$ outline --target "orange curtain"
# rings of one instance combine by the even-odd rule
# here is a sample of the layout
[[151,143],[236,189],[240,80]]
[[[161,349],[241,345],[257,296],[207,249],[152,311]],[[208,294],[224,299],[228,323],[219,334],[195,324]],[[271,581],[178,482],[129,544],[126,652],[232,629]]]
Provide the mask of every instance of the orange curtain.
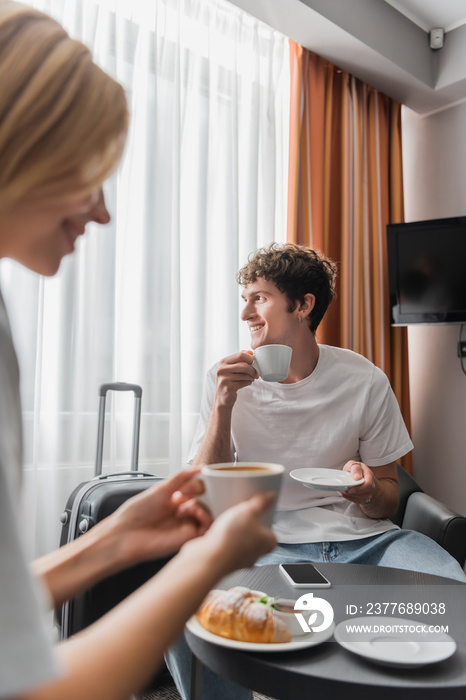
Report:
[[[309,246],[320,251],[338,263],[339,275],[336,297],[318,330],[318,341],[351,349],[365,356],[384,371],[389,378],[409,431],[410,421],[406,329],[390,327],[386,241],[386,224],[404,221],[401,143],[401,105],[294,42],[290,42],[291,52],[291,87],[288,228],[288,240]],[[402,462],[406,469],[412,470],[409,454]]]

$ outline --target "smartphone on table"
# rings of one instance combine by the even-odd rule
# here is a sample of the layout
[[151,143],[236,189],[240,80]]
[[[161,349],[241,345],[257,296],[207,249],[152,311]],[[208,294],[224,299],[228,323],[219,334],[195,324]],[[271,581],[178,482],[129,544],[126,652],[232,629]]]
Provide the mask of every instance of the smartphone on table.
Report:
[[295,587],[302,588],[327,588],[331,586],[330,582],[312,563],[293,563],[291,564],[280,564],[279,568],[287,579],[289,583]]

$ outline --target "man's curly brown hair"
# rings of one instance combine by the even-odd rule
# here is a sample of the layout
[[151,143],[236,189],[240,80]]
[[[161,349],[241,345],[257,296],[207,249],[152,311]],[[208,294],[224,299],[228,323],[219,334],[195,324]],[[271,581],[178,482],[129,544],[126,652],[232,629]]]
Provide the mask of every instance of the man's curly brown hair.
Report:
[[286,295],[288,302],[288,309],[291,313],[296,307],[298,303],[302,303],[306,294],[310,293],[315,296],[315,305],[309,317],[310,329],[314,334],[335,295],[335,284],[337,267],[335,263],[321,254],[307,247],[292,243],[281,244],[273,243],[269,247],[260,249],[249,256],[248,263],[240,269],[237,275],[237,280],[240,285],[245,286],[261,278],[274,283],[279,290]]

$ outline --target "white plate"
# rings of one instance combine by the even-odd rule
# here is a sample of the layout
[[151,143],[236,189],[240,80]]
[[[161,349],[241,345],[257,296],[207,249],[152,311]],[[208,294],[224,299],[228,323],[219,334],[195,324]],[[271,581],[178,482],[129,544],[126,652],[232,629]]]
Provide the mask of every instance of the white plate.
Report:
[[193,615],[186,624],[187,629],[196,636],[204,640],[217,645],[243,651],[264,652],[283,652],[294,651],[318,645],[326,641],[331,638],[334,630],[334,623],[326,630],[321,632],[302,635],[292,638],[290,642],[278,643],[256,643],[227,639],[207,631]]
[[344,491],[351,487],[360,485],[364,483],[364,478],[358,480],[354,480],[350,473],[342,470],[311,468],[303,468],[291,471],[290,476],[301,483],[308,488],[339,491]]
[[[414,668],[441,661],[450,657],[456,651],[456,643],[447,633],[426,633],[404,630],[406,626],[412,627],[427,626],[423,621],[386,617],[367,616],[345,620],[337,625],[334,635],[336,641],[347,650],[379,664],[387,666]],[[347,625],[367,625],[371,631],[357,633],[353,633],[353,639],[349,639],[350,635],[346,628]],[[393,626],[402,626],[403,630],[393,630]],[[381,627],[391,628],[381,632]]]

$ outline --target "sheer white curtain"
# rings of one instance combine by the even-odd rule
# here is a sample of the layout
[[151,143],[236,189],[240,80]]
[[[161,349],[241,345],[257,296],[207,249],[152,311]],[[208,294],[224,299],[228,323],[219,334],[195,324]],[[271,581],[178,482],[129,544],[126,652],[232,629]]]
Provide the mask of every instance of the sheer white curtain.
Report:
[[[196,423],[205,371],[215,360],[248,344],[239,320],[240,306],[235,274],[253,249],[285,236],[288,147],[289,50],[286,38],[221,0],[31,0],[31,4],[54,15],[74,37],[89,45],[98,63],[126,87],[132,116],[129,141],[123,163],[105,190],[113,222],[103,229],[90,224],[76,254],[65,260],[57,277],[44,280],[6,260],[1,265],[1,284],[10,315],[21,366],[25,433],[25,504],[31,552],[38,554],[54,549],[59,541],[59,516],[71,488],[93,475],[99,384],[114,380],[140,383],[143,387],[140,467],[162,476],[184,464]],[[111,401],[106,438],[104,471],[122,470],[130,464],[131,400],[121,395]]]

